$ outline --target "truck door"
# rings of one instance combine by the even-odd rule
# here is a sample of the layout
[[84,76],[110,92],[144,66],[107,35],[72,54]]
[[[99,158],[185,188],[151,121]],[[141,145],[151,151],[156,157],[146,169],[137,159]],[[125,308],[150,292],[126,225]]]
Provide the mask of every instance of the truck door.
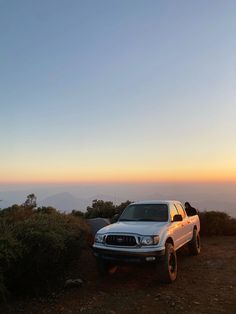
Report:
[[175,245],[175,249],[176,249],[182,245],[183,239],[182,221],[178,221],[174,222],[173,219],[174,216],[178,214],[179,214],[175,205],[173,204],[171,204],[170,207],[170,218],[171,224],[169,230],[170,234],[172,237],[174,241]]
[[179,214],[182,216],[183,220],[181,223],[181,242],[180,240],[181,244],[179,245],[183,245],[184,244],[190,240],[192,236],[192,228],[191,221],[188,216],[187,216],[185,211],[180,203],[175,203],[175,205],[177,209]]

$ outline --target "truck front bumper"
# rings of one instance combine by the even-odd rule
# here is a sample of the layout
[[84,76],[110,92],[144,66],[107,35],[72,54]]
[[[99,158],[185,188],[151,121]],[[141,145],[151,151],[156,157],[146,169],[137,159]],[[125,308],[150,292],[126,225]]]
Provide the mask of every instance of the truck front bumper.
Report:
[[101,259],[118,263],[139,263],[154,262],[159,260],[164,256],[165,252],[165,250],[152,251],[145,252],[141,252],[121,251],[109,249],[105,249],[94,247],[93,246],[93,251],[96,258],[100,258]]

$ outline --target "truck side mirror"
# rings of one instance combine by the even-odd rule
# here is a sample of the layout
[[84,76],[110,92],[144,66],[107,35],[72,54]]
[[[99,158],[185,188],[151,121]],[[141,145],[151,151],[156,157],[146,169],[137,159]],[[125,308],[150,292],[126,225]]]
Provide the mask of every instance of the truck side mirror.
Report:
[[183,219],[181,215],[180,214],[176,214],[175,216],[174,214],[173,221],[173,222],[180,221],[184,220]]

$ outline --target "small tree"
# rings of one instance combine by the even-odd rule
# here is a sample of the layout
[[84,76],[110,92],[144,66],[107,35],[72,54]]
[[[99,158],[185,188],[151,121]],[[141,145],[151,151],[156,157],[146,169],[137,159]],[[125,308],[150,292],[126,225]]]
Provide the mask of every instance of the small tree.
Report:
[[114,216],[116,212],[115,211],[115,205],[110,201],[97,200],[93,200],[92,205],[92,207],[88,206],[87,209],[87,211],[85,215],[86,218],[94,218],[99,217],[106,218],[110,218]]
[[74,216],[80,217],[84,217],[85,213],[79,210],[74,210],[76,209],[72,210],[72,213],[70,213]]
[[33,194],[30,194],[28,195],[26,200],[23,204],[23,205],[25,208],[29,208],[33,209],[33,208],[37,207],[37,203],[36,202],[37,198],[36,198],[35,194],[31,193]]

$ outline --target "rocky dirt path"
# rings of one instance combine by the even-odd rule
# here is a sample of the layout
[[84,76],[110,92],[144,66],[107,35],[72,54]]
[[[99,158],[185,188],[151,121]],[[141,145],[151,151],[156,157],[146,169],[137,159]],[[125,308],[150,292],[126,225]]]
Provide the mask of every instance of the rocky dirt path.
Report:
[[20,300],[10,308],[6,313],[64,313],[89,313],[93,314],[100,313],[108,314],[123,313],[225,313],[236,313],[236,237],[215,237],[202,239],[202,251],[200,255],[196,257],[190,257],[186,248],[182,249],[178,254],[178,277],[176,282],[170,285],[159,284],[153,277],[154,268],[150,267],[121,267],[113,274],[106,278],[102,279],[97,275],[94,259],[90,251],[85,251],[73,274],[74,278],[83,278],[84,284],[79,288],[73,288],[64,290],[59,294],[54,294],[48,298],[34,299],[29,302]]

